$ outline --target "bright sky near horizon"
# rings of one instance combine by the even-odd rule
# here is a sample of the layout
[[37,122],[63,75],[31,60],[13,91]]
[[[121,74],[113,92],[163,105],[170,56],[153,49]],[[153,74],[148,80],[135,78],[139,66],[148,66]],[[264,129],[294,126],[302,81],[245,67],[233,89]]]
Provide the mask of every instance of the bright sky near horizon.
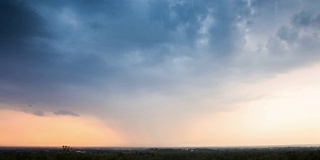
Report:
[[95,1],[83,0],[57,1],[41,0],[20,1],[16,0],[2,0],[0,7],[0,146],[118,146],[141,147],[208,146],[243,146],[309,144],[320,144],[320,53],[320,0],[294,0],[290,1],[270,0],[137,0],[99,0]]

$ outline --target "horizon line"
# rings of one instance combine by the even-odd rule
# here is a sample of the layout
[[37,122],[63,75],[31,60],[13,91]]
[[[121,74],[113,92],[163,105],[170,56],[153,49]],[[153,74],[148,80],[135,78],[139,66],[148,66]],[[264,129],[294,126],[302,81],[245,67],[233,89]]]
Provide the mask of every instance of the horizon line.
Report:
[[69,146],[73,148],[117,148],[157,148],[162,149],[171,148],[173,149],[178,148],[176,149],[183,148],[201,148],[205,149],[216,148],[266,148],[273,147],[277,148],[290,147],[320,147],[320,144],[297,144],[283,145],[279,144],[281,145],[237,145],[217,146],[173,146],[74,146],[70,145],[52,146],[31,146],[33,145],[27,146],[10,146],[0,145],[0,148],[60,148],[63,146]]

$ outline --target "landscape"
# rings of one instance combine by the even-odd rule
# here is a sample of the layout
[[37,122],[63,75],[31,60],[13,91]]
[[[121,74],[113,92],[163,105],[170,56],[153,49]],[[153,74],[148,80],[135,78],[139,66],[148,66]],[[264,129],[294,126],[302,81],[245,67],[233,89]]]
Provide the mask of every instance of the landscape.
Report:
[[178,160],[320,160],[320,0],[0,0],[0,160]]
[[145,160],[210,160],[272,160],[276,159],[287,160],[318,160],[320,157],[320,147],[296,147],[242,147],[234,148],[230,147],[224,148],[225,147],[209,148],[105,148],[101,147],[91,148],[26,148],[22,147],[0,148],[0,160]]

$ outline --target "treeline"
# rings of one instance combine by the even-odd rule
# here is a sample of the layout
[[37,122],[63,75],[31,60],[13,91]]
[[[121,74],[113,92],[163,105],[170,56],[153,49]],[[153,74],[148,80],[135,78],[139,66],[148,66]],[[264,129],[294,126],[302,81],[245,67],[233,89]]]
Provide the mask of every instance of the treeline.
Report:
[[94,150],[90,149],[86,150],[79,150],[67,147],[63,147],[63,149],[50,151],[51,150],[0,150],[0,160],[272,160],[276,159],[285,160],[320,160],[320,148],[316,148],[312,147],[308,148],[274,148],[246,149],[237,148],[231,149],[232,148],[226,149],[156,149],[134,150]]

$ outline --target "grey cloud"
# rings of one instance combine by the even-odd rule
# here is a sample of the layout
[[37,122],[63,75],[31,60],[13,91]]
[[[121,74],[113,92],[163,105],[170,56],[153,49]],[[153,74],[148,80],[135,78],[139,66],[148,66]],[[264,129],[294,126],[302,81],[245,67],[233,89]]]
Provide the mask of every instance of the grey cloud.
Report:
[[292,28],[287,27],[289,26],[284,26],[280,28],[277,33],[277,36],[281,39],[288,42],[294,42],[299,36],[299,30]]
[[27,4],[21,1],[13,0],[11,1],[5,0],[0,2],[0,20],[2,24],[0,27],[0,35],[1,33],[0,42],[1,48],[8,46],[17,45],[23,43],[25,38],[27,38],[46,35],[46,32],[43,30],[44,22],[38,14],[29,8]]
[[36,110],[38,111],[34,111],[33,114],[37,116],[44,116],[44,112],[41,110]]
[[312,18],[310,14],[311,13],[305,12],[307,11],[303,11],[298,14],[295,14],[292,19],[292,23],[295,25],[300,27],[301,26],[306,26],[310,25],[311,21],[312,23]]
[[105,63],[102,57],[96,54],[90,55],[86,54],[82,54],[75,56],[70,56],[71,53],[60,48],[53,46],[53,42],[61,40],[54,35],[55,33],[50,31],[50,22],[45,15],[40,15],[37,11],[32,8],[32,5],[21,1],[1,1],[0,10],[0,20],[2,23],[0,30],[1,35],[0,40],[0,72],[1,76],[0,81],[0,101],[13,103],[17,101],[21,103],[53,103],[57,104],[62,103],[67,99],[61,87],[68,84],[79,85],[91,84],[98,81],[99,77],[105,77],[111,75],[115,72],[111,70],[112,66]]
[[53,113],[59,116],[61,115],[62,116],[77,116],[75,117],[79,116],[79,114],[74,112],[61,110],[60,111],[54,112]]
[[[266,1],[262,0],[252,0],[251,3],[257,13],[255,13],[260,15],[269,12],[270,15],[284,13],[292,10],[293,9],[300,9],[301,6],[306,6],[306,4],[313,4],[309,2],[303,3],[299,0],[295,0],[289,1],[292,3],[288,3],[284,1],[274,0],[270,0]],[[316,1],[315,3],[317,3]],[[283,16],[282,14],[281,16]]]
[[[33,39],[45,37],[44,22],[41,17],[37,14],[26,4],[20,1],[1,1],[0,18],[2,24],[0,30],[1,34],[0,43],[0,72],[1,76],[0,81],[2,85],[0,87],[1,101],[5,99],[19,95],[19,96],[14,99],[20,99],[23,93],[16,92],[14,88],[20,88],[17,90],[23,90],[24,87],[31,86],[38,83],[36,81],[43,78],[42,73],[37,73],[41,67],[45,64],[50,66],[50,58],[55,58],[47,51],[40,53],[44,50],[39,50],[40,44],[34,44]],[[39,75],[41,78],[34,79],[34,77],[38,77]],[[48,47],[44,44],[42,44],[43,47]]]
[[[134,49],[143,49],[157,48],[169,44],[183,45],[192,47],[198,39],[198,33],[201,28],[201,19],[204,19],[211,10],[215,25],[209,28],[209,36],[210,50],[212,54],[221,55],[228,54],[233,50],[226,50],[231,48],[235,42],[232,38],[234,33],[229,31],[235,30],[234,21],[239,11],[237,9],[243,7],[245,3],[238,2],[234,5],[227,1],[217,1],[213,2],[203,1],[185,1],[185,3],[178,3],[178,1],[155,1],[153,0],[146,3],[138,2],[134,3],[127,1],[105,2],[95,2],[92,4],[84,5],[84,3],[72,2],[71,4],[59,2],[61,12],[53,14],[59,14],[63,13],[63,8],[67,8],[74,15],[81,25],[76,29],[83,31],[84,34],[77,34],[73,28],[67,29],[70,33],[74,33],[81,37],[88,36],[95,41],[94,46],[105,50],[107,54],[112,54],[112,56],[121,55],[125,52]],[[122,13],[110,16],[110,15],[109,10],[116,12]],[[56,33],[66,36],[62,29]],[[219,47],[223,45],[228,45],[231,47]],[[100,6],[105,6],[106,8],[102,10]],[[91,36],[95,34],[99,32],[98,36]],[[41,5],[49,5],[45,3]],[[97,7],[96,10],[91,9]],[[60,27],[62,25],[57,23]]]
[[315,16],[311,13],[307,11],[304,10],[300,12],[301,13],[295,14],[292,18],[292,23],[294,26],[301,27],[307,27],[311,26],[312,27],[319,28],[320,26],[320,14],[316,15]]
[[287,16],[288,23],[285,23],[285,25],[279,25],[274,35],[269,36],[268,40],[265,46],[265,50],[268,55],[268,58],[263,60],[264,65],[260,65],[258,69],[264,68],[263,74],[276,74],[286,72],[302,66],[317,63],[320,59],[320,55],[317,53],[320,48],[318,44],[319,44],[318,32],[316,27],[315,18],[317,14],[315,12],[311,12],[307,7],[301,13],[301,8],[297,8],[296,10],[288,15]]
[[[305,23],[300,12],[301,1],[294,1],[290,2],[271,0],[254,0],[251,5],[245,1],[225,0],[210,1],[204,0],[187,0],[181,1],[163,0],[133,1],[126,0],[110,1],[63,0],[49,1],[30,0],[32,1],[2,1],[0,7],[0,20],[7,23],[3,23],[0,33],[5,35],[5,38],[0,37],[0,102],[35,104],[41,105],[43,110],[53,111],[57,115],[70,115],[75,116],[79,114],[65,110],[77,111],[115,119],[124,122],[135,120],[140,122],[151,116],[161,119],[157,114],[162,111],[163,115],[172,113],[167,121],[174,120],[175,115],[183,116],[187,112],[197,112],[205,109],[218,107],[214,105],[202,106],[196,105],[203,95],[219,94],[218,88],[231,81],[237,83],[244,79],[257,76],[259,80],[317,60],[317,55],[309,53],[317,51],[318,42],[315,37],[308,35],[303,38],[300,34],[303,24],[314,26],[319,22],[318,14],[313,14]],[[245,51],[245,38],[250,38],[267,39],[260,44],[262,49],[258,51]],[[194,99],[194,105],[186,105],[185,100],[189,99],[187,95]],[[148,125],[153,126],[154,120],[150,120]],[[303,52],[305,56],[303,60],[299,59]],[[147,110],[151,115],[145,114],[142,110]],[[15,14],[8,16],[13,10]],[[204,45],[198,45],[202,40]],[[306,48],[306,44],[315,48],[310,47]],[[288,24],[282,20],[288,20]],[[35,114],[41,115],[41,111]],[[183,122],[184,118],[179,117]],[[130,115],[135,118],[130,119]]]
[[[0,94],[3,100],[17,100],[32,103],[36,101],[55,103],[62,103],[69,97],[63,93],[65,86],[84,86],[88,85],[98,87],[102,83],[112,83],[116,81],[133,86],[140,86],[140,79],[150,80],[148,74],[139,74],[144,76],[135,78],[132,73],[144,71],[143,67],[163,67],[175,57],[189,56],[192,52],[196,52],[195,45],[199,37],[198,33],[202,26],[202,20],[211,13],[216,24],[208,28],[208,37],[209,41],[208,52],[221,58],[232,53],[238,40],[234,22],[237,12],[233,12],[234,7],[228,7],[231,2],[219,1],[214,2],[200,1],[187,1],[183,5],[173,1],[150,1],[143,7],[138,3],[123,0],[121,1],[98,1],[90,3],[86,1],[30,1],[26,2],[16,1],[3,1],[1,6],[3,7],[1,20],[7,22],[6,19],[10,19],[0,31],[6,33],[6,37],[1,41],[11,45],[1,45],[0,49],[1,65],[0,74],[3,75],[0,80],[5,85],[1,86]],[[133,51],[138,51],[143,59],[138,65],[127,68],[130,62],[125,57]],[[63,22],[64,18],[72,18],[80,25],[76,26],[65,24],[73,20]],[[188,52],[172,50],[172,46],[180,46],[188,48]],[[155,86],[151,80],[149,86]],[[12,12],[16,13],[8,16]]]

